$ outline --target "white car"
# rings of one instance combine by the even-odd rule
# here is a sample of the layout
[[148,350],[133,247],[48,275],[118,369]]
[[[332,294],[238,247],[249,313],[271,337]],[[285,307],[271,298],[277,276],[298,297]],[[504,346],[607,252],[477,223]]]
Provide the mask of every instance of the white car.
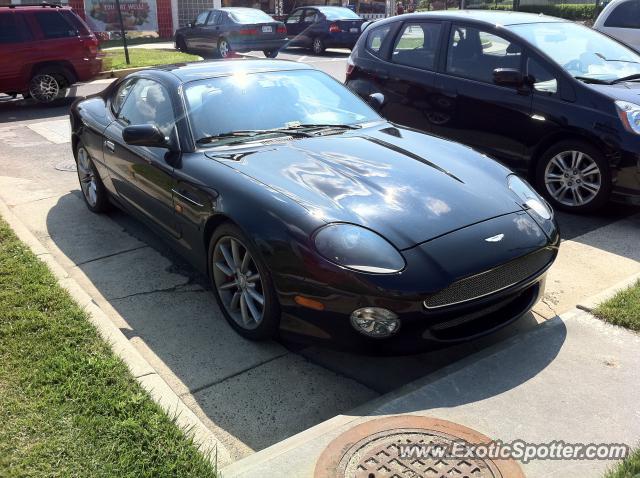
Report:
[[640,52],[640,0],[612,0],[602,11],[594,24],[593,28],[599,31],[617,39]]

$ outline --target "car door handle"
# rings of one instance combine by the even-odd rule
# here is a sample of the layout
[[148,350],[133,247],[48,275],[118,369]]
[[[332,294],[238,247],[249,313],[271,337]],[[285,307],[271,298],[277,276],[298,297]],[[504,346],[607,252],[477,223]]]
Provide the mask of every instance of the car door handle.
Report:
[[115,145],[112,141],[108,140],[106,140],[104,141],[104,145],[111,153],[115,152]]

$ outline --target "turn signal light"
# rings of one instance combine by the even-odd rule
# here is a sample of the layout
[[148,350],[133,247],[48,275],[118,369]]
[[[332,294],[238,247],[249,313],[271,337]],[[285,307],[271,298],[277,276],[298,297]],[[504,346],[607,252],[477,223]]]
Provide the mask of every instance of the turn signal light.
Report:
[[311,309],[320,311],[324,310],[324,304],[318,301],[302,296],[294,296],[294,300],[297,304]]
[[330,25],[329,30],[330,33],[337,33],[341,31],[339,25],[334,23]]

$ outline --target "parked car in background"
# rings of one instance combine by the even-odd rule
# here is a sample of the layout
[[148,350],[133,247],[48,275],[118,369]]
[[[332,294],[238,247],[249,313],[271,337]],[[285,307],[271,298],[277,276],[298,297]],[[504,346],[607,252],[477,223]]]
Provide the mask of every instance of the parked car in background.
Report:
[[502,165],[464,146],[391,124],[329,75],[298,62],[266,60],[241,60],[198,63],[137,72],[113,83],[103,92],[74,103],[71,109],[72,146],[77,162],[80,187],[89,210],[102,212],[113,202],[149,224],[211,278],[212,289],[229,324],[241,335],[253,340],[272,338],[282,330],[353,349],[400,353],[465,341],[497,330],[525,314],[543,293],[545,274],[556,257],[560,238],[551,209],[533,189]]
[[178,29],[175,34],[175,45],[176,49],[186,52],[221,58],[227,58],[233,52],[243,52],[257,50],[261,51],[269,58],[275,58],[286,42],[287,31],[283,23],[277,21],[261,10],[251,8],[231,7],[204,11],[198,15],[194,22],[185,27]]
[[21,94],[25,97],[32,97],[39,102],[48,103],[64,97],[68,88],[77,81],[89,81],[101,71],[102,63],[98,56],[98,41],[84,21],[69,8],[56,5],[43,4],[38,6],[0,6],[0,92],[12,95]]
[[601,208],[610,199],[640,203],[640,55],[617,41],[587,27],[557,18],[514,12],[468,11],[450,12],[444,11],[400,16],[380,21],[366,29],[349,59],[346,84],[365,99],[375,92],[385,97],[380,112],[392,121],[464,143],[501,160],[531,179],[543,195],[556,207],[574,212],[588,212]]
[[599,31],[615,38],[630,46],[640,53],[640,0],[613,0],[604,8],[594,23],[593,28]]
[[309,48],[317,55],[323,54],[326,48],[345,48],[352,49],[360,35],[362,24],[366,21],[348,8],[332,6],[318,6],[316,7],[301,7],[296,9],[286,18],[285,22],[289,39],[289,46],[295,46]]

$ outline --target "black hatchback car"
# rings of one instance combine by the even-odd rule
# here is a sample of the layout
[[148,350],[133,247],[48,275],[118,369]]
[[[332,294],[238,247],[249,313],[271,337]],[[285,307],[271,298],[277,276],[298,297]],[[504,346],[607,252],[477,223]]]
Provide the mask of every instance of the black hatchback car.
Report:
[[403,15],[379,22],[366,29],[349,59],[346,84],[364,98],[377,93],[381,113],[393,122],[462,142],[501,160],[532,179],[541,193],[556,207],[575,212],[599,210],[609,199],[640,203],[640,55],[612,38],[575,23],[551,17],[513,12],[461,11]]
[[345,7],[329,6],[319,6],[315,7],[302,7],[293,11],[285,20],[287,30],[290,40],[288,46],[295,46],[309,48],[317,55],[323,54],[326,48],[353,48],[360,35],[364,20],[351,10]]
[[219,58],[227,58],[234,52],[242,52],[258,50],[263,52],[266,57],[275,58],[280,50],[286,43],[287,32],[283,23],[277,21],[261,10],[250,8],[233,7],[211,10],[207,10],[199,14],[196,19],[185,27],[178,29],[175,34],[175,48],[184,52],[191,52]]

